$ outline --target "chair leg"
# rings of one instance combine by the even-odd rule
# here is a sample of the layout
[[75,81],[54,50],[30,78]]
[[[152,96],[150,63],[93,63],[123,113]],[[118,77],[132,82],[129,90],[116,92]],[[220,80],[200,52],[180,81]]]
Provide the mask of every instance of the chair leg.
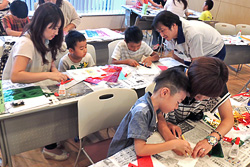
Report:
[[75,167],[77,166],[78,161],[82,148],[82,139],[80,139],[80,145],[79,149],[76,160],[74,166]]
[[244,89],[245,87],[247,90],[247,87],[250,82],[250,79],[242,88],[239,92],[240,94]]

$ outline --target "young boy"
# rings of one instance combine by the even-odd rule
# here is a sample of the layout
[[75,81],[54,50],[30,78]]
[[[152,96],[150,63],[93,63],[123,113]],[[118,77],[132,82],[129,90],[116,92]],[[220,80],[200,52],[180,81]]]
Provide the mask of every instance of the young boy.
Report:
[[[114,50],[113,54],[112,55],[112,64],[126,64],[134,67],[139,65],[139,62],[142,62],[145,66],[149,66],[151,65],[153,61],[158,61],[159,57],[157,53],[153,52],[153,51],[143,40],[142,42],[143,36],[142,32],[138,27],[134,26],[130,26],[125,32],[125,40],[118,43]],[[148,57],[143,60],[141,60],[143,56],[144,56]]]
[[2,20],[3,24],[3,26],[8,36],[21,36],[24,26],[30,22],[28,15],[28,8],[26,3],[20,0],[16,0],[12,2],[10,6],[10,10],[11,14],[4,16]]
[[94,66],[95,65],[94,61],[92,57],[88,52],[87,54],[87,44],[85,36],[81,33],[77,31],[73,30],[68,33],[69,34],[65,37],[65,41],[69,50],[69,53],[63,56],[60,61],[59,64],[58,70],[61,72],[65,72],[67,70],[73,69],[77,69]]
[[212,15],[210,11],[213,7],[214,3],[213,4],[213,0],[206,0],[204,3],[203,9],[203,13],[202,11],[200,18],[199,16],[199,20],[206,21],[211,21],[213,19]]
[[157,115],[161,110],[164,114],[170,112],[178,108],[178,104],[186,97],[187,92],[189,88],[189,82],[183,71],[181,71],[179,67],[174,67],[162,72],[159,76],[155,78],[156,85],[153,94],[147,92],[144,96],[137,100],[135,104],[128,113],[123,119],[118,128],[110,145],[109,149],[108,156],[110,156],[131,145],[134,144],[136,153],[139,156],[143,156],[156,154],[164,151],[176,149],[184,154],[188,152],[191,156],[192,150],[188,142],[183,140],[177,139],[162,143],[158,144],[146,144],[147,138],[149,138],[157,128]]

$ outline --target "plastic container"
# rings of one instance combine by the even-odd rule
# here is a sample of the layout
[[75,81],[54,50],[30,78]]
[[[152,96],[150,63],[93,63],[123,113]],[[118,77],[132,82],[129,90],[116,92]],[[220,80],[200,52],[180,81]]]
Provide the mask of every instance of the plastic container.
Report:
[[239,152],[239,147],[240,139],[238,136],[235,142],[231,148],[229,152],[229,157],[234,158],[236,158],[237,157]]
[[240,37],[241,35],[241,30],[237,33],[237,37]]
[[59,96],[65,96],[66,95],[66,91],[63,81],[61,81],[61,83],[59,87],[59,91],[58,92]]

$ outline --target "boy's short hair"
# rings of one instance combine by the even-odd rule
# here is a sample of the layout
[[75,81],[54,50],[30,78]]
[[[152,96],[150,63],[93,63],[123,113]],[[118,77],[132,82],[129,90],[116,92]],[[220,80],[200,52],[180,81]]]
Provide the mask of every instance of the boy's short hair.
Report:
[[85,36],[81,33],[75,30],[71,30],[67,35],[66,34],[65,41],[67,45],[67,49],[72,48],[70,49],[75,49],[75,47],[77,43],[77,42],[86,41],[86,40]]
[[161,88],[166,87],[170,89],[170,94],[173,95],[176,93],[177,93],[182,90],[182,91],[189,92],[190,86],[189,87],[189,82],[188,78],[185,74],[183,70],[183,68],[178,66],[179,67],[173,67],[161,72],[159,76],[156,77],[154,81],[155,81],[156,85],[155,86],[154,92],[158,91]]
[[12,2],[10,6],[10,10],[13,15],[19,18],[23,18],[22,19],[27,17],[28,15],[28,8],[26,3],[20,0],[16,0]]
[[128,27],[125,31],[125,42],[127,43],[131,42],[138,43],[142,41],[143,39],[143,34],[141,30],[136,26],[130,26],[132,27]]
[[171,28],[174,23],[178,26],[181,26],[181,22],[178,15],[175,14],[169,11],[164,10],[157,14],[153,21],[152,26],[155,28],[153,29],[157,29],[159,23],[160,23],[169,28],[170,30]]
[[195,97],[198,93],[199,94],[210,97],[218,97],[221,95],[228,80],[228,69],[224,62],[218,58],[210,57],[200,57],[192,62],[188,70],[188,77],[190,82],[191,88],[191,97]]
[[208,10],[211,10],[213,8],[214,2],[211,0],[206,0],[205,2],[205,6],[206,4],[208,6]]

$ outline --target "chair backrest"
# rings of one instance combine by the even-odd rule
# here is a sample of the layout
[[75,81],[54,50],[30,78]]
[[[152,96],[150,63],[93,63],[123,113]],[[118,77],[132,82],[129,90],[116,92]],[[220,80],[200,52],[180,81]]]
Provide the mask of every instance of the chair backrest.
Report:
[[95,47],[93,45],[89,44],[87,44],[87,52],[90,53],[96,65],[96,54]]
[[148,92],[153,93],[155,86],[156,85],[155,82],[153,82],[145,88],[145,93]]
[[236,27],[236,33],[238,33],[241,29],[241,34],[244,35],[250,35],[250,25],[244,24],[237,24]]
[[112,58],[111,57],[115,47],[120,41],[123,41],[121,40],[117,40],[113,41],[108,44],[108,48],[109,54],[108,64],[111,64],[112,60]]
[[151,19],[147,19],[141,18],[138,16],[137,15],[134,25],[138,27],[142,30],[152,30],[152,26],[153,18]]
[[110,88],[106,89],[95,91],[82,97],[78,102],[78,118],[79,138],[82,138],[88,135],[101,130],[119,125],[119,124],[123,118],[129,111],[136,101],[138,97],[135,91],[131,89],[119,88]]
[[216,23],[215,25],[215,29],[222,35],[236,35],[236,29],[234,25],[226,23]]
[[215,24],[219,22],[219,21],[212,20],[210,21],[203,21],[203,22],[212,26],[213,27],[215,27]]

